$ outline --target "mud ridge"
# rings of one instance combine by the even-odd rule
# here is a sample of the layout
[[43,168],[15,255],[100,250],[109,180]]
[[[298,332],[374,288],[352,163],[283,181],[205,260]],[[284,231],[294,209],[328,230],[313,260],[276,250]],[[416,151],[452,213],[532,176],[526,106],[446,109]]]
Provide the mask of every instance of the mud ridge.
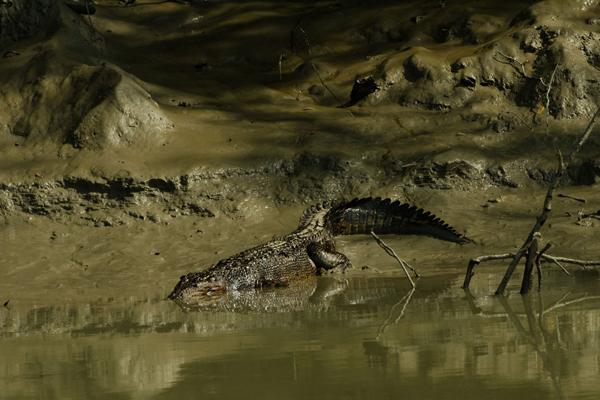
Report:
[[[483,165],[463,160],[439,162],[406,163],[388,156],[383,158],[375,168],[331,157],[303,154],[290,161],[275,162],[257,169],[243,169],[197,170],[185,175],[144,179],[129,177],[66,177],[56,181],[10,184],[0,184],[0,213],[4,216],[23,214],[44,216],[54,221],[102,227],[127,224],[138,220],[167,224],[175,218],[190,216],[210,218],[220,215],[230,218],[237,218],[247,212],[243,204],[249,198],[259,199],[277,205],[309,204],[329,200],[374,194],[382,187],[394,191],[407,191],[421,189],[470,191],[494,187],[518,188],[525,185],[529,187],[546,185],[554,169],[523,164]],[[588,160],[571,167],[563,185],[590,185],[596,183],[600,176],[600,161]]]

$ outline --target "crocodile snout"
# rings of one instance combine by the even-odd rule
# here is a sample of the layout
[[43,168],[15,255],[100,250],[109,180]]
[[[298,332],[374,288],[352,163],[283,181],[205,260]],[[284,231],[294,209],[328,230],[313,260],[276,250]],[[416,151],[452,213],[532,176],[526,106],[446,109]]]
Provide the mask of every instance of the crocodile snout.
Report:
[[168,297],[168,299],[186,303],[197,303],[215,301],[213,300],[226,292],[226,285],[222,282],[213,279],[203,280],[202,277],[192,276],[194,274],[190,274],[181,276],[179,281]]

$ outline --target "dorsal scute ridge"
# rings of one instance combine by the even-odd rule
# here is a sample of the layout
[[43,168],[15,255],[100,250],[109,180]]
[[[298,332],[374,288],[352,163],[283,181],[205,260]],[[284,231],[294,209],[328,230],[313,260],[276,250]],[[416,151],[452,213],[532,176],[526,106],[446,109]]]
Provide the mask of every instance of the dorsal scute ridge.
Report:
[[372,197],[358,199],[356,198],[346,202],[339,203],[330,209],[326,217],[326,223],[332,234],[368,234],[372,229],[374,232],[399,234],[406,233],[420,233],[460,243],[470,241],[443,220],[431,212],[407,203],[403,203],[397,200],[393,201],[388,198]]
[[324,210],[328,210],[337,206],[340,204],[344,204],[347,202],[342,202],[331,200],[324,200],[324,201],[314,204],[308,207],[303,213],[299,221],[298,229],[305,227],[317,213]]

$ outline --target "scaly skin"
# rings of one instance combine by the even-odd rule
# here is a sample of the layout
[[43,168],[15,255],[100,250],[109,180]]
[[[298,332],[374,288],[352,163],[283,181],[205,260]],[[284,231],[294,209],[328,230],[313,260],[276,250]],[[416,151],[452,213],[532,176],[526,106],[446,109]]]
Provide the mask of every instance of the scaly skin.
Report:
[[381,234],[423,234],[458,243],[465,243],[469,240],[434,215],[412,206],[389,200],[366,198],[338,204],[324,204],[312,207],[305,212],[300,221],[299,227],[292,233],[224,259],[204,271],[184,275],[168,297],[184,304],[210,302],[228,292],[254,288],[285,286],[291,281],[317,274],[322,269],[345,268],[351,264],[346,256],[336,251],[333,237],[337,235],[354,234],[366,234],[372,231]]

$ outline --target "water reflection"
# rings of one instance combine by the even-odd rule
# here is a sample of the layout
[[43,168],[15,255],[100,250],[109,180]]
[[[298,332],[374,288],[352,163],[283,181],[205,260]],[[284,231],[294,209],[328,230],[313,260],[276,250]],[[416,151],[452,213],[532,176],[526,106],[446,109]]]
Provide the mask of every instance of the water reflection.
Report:
[[279,311],[289,312],[310,309],[329,309],[334,299],[346,291],[348,287],[348,279],[333,277],[318,278],[314,276],[298,282],[294,282],[287,287],[267,288],[259,290],[248,290],[228,292],[212,296],[206,296],[199,299],[194,303],[187,303],[175,299],[175,303],[185,312],[204,311],[211,311],[215,312],[230,311],[238,312],[249,311],[274,312]]
[[422,279],[414,292],[403,278],[383,277],[314,280],[310,287],[292,288],[277,305],[278,294],[268,292],[246,296],[235,304],[235,311],[219,310],[185,311],[158,296],[146,298],[102,299],[92,303],[37,306],[13,300],[9,309],[0,310],[0,386],[6,398],[161,398],[241,398],[249,395],[270,398],[313,398],[350,399],[403,397],[425,399],[525,398],[534,399],[593,398],[600,390],[600,290],[597,284],[563,286],[526,296],[492,297],[457,290],[461,276]]

